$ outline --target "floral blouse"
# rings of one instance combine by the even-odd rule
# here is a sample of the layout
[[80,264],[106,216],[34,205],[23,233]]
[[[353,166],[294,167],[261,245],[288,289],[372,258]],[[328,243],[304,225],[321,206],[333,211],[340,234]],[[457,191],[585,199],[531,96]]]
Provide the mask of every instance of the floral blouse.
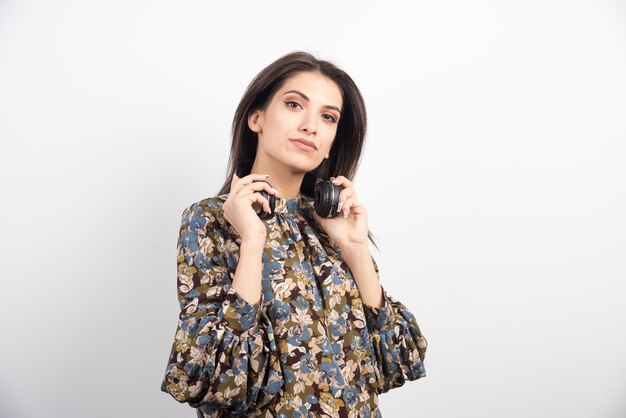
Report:
[[[384,305],[378,308],[363,303],[355,281],[337,246],[312,217],[314,207],[313,198],[302,194],[289,200],[276,195],[275,216],[266,222],[267,237],[262,257],[262,293],[260,301],[255,304],[248,303],[231,286],[237,266],[241,237],[225,218],[222,206],[229,194],[223,194],[193,203],[183,211],[177,248],[179,319],[161,390],[197,409],[198,418],[242,416],[249,417],[382,417],[378,404],[378,395],[403,384],[427,376],[423,364],[427,343],[411,312],[383,289]],[[371,257],[378,275],[378,266]]]

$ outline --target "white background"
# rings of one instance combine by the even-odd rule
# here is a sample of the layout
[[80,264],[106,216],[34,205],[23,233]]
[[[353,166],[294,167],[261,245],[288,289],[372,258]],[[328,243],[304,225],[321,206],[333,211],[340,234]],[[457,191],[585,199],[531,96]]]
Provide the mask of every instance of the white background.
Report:
[[0,1],[0,177],[1,181],[0,416],[10,418],[51,417],[195,417],[194,410],[159,391],[179,314],[176,296],[176,242],[182,209],[193,202],[216,194],[224,179],[234,110],[249,81],[264,67],[288,51],[305,50],[339,65],[352,76],[365,97],[369,118],[368,141],[358,175],[353,179],[382,253],[373,250],[385,288],[412,310],[430,344],[426,359],[427,377],[380,396],[384,417],[569,417],[618,418],[626,416],[626,215],[626,4],[622,1],[459,1],[365,2],[53,1]]

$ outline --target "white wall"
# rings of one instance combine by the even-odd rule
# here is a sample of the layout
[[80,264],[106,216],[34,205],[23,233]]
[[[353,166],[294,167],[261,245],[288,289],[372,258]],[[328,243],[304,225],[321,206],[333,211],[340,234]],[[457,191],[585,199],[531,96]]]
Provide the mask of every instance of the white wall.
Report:
[[2,257],[0,279],[0,417],[194,417],[194,411],[159,390],[177,321],[175,253],[179,218],[184,206],[216,193],[224,178],[232,115],[244,89],[257,72],[284,53],[301,48],[343,66],[363,91],[369,114],[368,146],[354,185],[369,214],[370,228],[380,240],[381,255],[374,250],[385,287],[412,310],[429,341],[426,378],[380,396],[383,416],[443,417],[611,417],[626,417],[626,314],[625,295],[626,205],[626,4],[618,1],[497,1],[326,2],[90,1],[0,1],[0,253]]

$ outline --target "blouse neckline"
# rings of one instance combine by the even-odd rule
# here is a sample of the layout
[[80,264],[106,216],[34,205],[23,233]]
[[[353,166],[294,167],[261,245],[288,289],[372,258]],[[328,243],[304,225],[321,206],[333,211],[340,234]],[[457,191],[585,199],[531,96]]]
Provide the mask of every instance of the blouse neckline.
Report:
[[284,198],[279,195],[275,195],[275,202],[274,213],[293,213],[299,210],[298,209],[303,207],[304,200],[303,196],[300,192],[297,197],[289,198]]
[[[279,195],[274,195],[275,198],[274,213],[285,214],[293,214],[297,213],[308,212],[314,209],[314,202],[313,198],[303,194],[300,192],[297,197],[289,198],[282,197]],[[217,196],[223,201],[227,199],[229,194],[228,193]]]

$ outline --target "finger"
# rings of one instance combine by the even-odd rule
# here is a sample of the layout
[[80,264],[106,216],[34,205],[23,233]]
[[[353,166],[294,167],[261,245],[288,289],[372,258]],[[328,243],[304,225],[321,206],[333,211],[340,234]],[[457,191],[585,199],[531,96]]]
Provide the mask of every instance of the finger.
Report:
[[312,214],[314,219],[314,220],[324,228],[326,219],[319,216],[314,210]]
[[251,205],[254,205],[254,203],[257,203],[263,207],[265,211],[266,212],[270,213],[271,211],[269,203],[270,202],[259,193],[255,192],[250,194],[245,196],[245,197],[249,199],[251,203]]
[[355,194],[354,188],[352,187],[348,187],[350,188],[345,188],[340,192],[339,196],[339,200],[344,202],[345,204],[345,200]]
[[348,198],[344,204],[343,203],[342,211],[344,218],[348,216],[350,213],[351,209],[354,205],[355,204],[355,200],[353,197],[349,197],[351,198]]
[[237,173],[233,173],[233,177],[231,179],[230,189],[232,193],[235,184],[239,179],[239,177],[235,174]]
[[336,185],[341,185],[344,187],[349,187],[353,185],[353,184],[350,180],[343,176],[340,175],[334,178],[331,177],[331,182]]
[[264,190],[266,191],[270,194],[277,195],[279,191],[272,187],[270,183],[266,181],[256,181],[246,186],[241,190],[258,191]]
[[231,193],[235,194],[241,190],[245,186],[249,184],[253,183],[254,180],[263,180],[269,177],[269,175],[263,174],[250,174],[240,178],[239,177],[231,188]]

